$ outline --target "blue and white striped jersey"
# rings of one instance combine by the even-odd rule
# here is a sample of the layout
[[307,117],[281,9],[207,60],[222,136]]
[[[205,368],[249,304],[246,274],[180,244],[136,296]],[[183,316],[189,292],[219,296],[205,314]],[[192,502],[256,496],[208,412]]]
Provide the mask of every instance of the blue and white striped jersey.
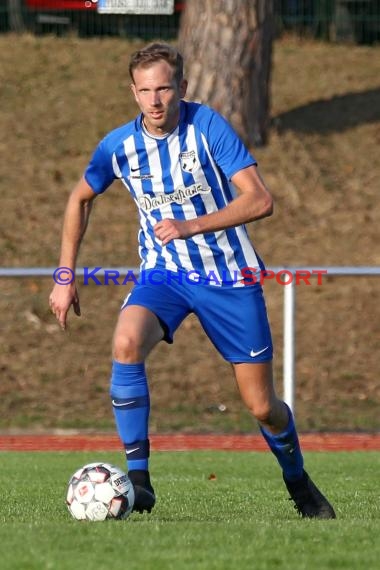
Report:
[[174,131],[163,137],[153,137],[143,127],[141,114],[133,121],[112,131],[99,143],[85,172],[85,180],[96,193],[103,193],[116,177],[121,180],[133,197],[138,208],[140,218],[139,253],[142,261],[141,270],[156,268],[172,271],[195,272],[208,280],[212,274],[211,284],[228,284],[241,285],[241,268],[258,268],[263,266],[255,251],[244,226],[194,236],[185,240],[176,239],[165,246],[155,237],[153,228],[158,221],[165,218],[186,220],[217,211],[227,205],[234,198],[234,188],[229,179],[238,171],[256,163],[232,128],[222,116],[205,105],[181,101],[179,124]]

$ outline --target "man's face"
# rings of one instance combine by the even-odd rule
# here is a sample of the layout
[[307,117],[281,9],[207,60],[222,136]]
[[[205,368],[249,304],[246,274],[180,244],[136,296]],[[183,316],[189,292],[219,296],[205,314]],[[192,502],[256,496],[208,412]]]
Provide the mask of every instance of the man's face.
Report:
[[183,80],[178,84],[174,76],[174,71],[170,65],[164,60],[160,60],[146,68],[136,68],[133,73],[134,82],[131,86],[133,92],[136,100],[144,116],[144,124],[146,128],[151,134],[160,136],[171,132],[178,125],[180,101],[184,96],[186,92],[187,82]]

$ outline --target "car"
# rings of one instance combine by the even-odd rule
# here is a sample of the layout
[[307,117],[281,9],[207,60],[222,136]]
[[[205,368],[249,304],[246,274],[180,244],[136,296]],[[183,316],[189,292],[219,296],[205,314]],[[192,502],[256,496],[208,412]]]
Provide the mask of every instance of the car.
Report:
[[[103,35],[117,35],[129,37],[139,37],[146,39],[159,36],[168,38],[173,37],[177,34],[180,15],[184,8],[184,1],[170,0],[119,0],[0,0],[0,14],[5,12],[6,22],[1,26],[17,32],[27,30],[36,33],[55,33],[60,35],[74,29],[82,36]],[[123,13],[123,7],[127,6],[129,13]]]

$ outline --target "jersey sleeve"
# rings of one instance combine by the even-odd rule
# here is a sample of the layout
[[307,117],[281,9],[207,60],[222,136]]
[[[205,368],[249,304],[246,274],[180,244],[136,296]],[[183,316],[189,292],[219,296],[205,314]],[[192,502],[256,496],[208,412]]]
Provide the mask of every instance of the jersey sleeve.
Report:
[[227,178],[231,179],[234,174],[243,169],[249,166],[258,164],[256,160],[249,152],[237,134],[229,123],[218,113],[214,111],[211,116],[208,132],[208,140],[211,152],[214,159]]
[[94,192],[98,194],[103,193],[110,185],[116,177],[113,169],[112,160],[112,155],[107,149],[106,141],[103,139],[96,148],[90,161],[85,171],[84,176],[85,179]]

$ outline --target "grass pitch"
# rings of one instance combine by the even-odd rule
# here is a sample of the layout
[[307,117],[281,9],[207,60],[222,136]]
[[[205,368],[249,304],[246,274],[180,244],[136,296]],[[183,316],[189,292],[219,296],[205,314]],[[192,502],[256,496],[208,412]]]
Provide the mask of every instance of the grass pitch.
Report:
[[2,453],[0,520],[1,569],[6,570],[28,570],[89,568],[138,570],[227,569],[231,568],[264,570],[283,569],[312,570],[344,568],[352,570],[377,569],[380,552],[380,510],[378,476],[380,465],[380,452],[305,453],[307,469],[335,506],[338,519],[333,521],[299,520],[289,501],[276,464],[270,453],[211,452],[155,452],[151,464],[152,476],[158,500],[152,515],[134,513],[125,521],[108,521],[101,523],[78,522],[71,519],[64,502],[67,482],[72,473],[80,466],[91,461],[108,461],[123,466],[120,454],[93,453],[6,453]]

